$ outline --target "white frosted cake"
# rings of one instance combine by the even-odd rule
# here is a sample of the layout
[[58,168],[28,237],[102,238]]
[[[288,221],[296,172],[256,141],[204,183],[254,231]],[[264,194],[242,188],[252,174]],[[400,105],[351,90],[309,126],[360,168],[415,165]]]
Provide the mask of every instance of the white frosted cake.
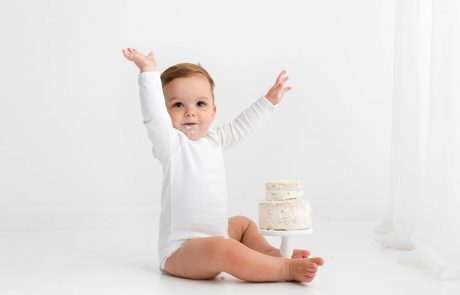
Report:
[[311,209],[310,204],[303,196],[303,187],[299,180],[287,180],[285,181],[272,181],[266,183],[264,200],[259,201],[259,226],[261,229],[272,230],[296,230],[309,229],[312,227],[311,220]]

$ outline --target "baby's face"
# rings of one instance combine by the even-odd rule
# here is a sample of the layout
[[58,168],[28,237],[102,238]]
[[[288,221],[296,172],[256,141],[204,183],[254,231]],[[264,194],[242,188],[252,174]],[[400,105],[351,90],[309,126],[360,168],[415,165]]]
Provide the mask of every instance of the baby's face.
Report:
[[166,85],[163,89],[167,109],[173,123],[173,127],[185,133],[190,140],[197,140],[207,135],[208,130],[214,118],[216,111],[211,86],[206,78],[200,74],[196,74],[189,77],[177,78]]

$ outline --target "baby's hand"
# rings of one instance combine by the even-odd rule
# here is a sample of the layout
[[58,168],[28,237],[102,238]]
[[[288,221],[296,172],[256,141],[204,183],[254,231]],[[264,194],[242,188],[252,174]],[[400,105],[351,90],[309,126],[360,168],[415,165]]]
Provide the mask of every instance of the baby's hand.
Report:
[[279,103],[285,93],[292,89],[292,87],[284,87],[284,83],[288,80],[288,77],[285,70],[283,70],[279,75],[277,78],[275,83],[268,92],[265,96],[273,105],[275,105]]
[[129,49],[123,49],[123,54],[128,60],[132,61],[137,65],[141,72],[154,71],[156,70],[156,62],[152,52],[151,51],[148,55],[144,55],[138,52],[136,49],[132,48],[127,48]]

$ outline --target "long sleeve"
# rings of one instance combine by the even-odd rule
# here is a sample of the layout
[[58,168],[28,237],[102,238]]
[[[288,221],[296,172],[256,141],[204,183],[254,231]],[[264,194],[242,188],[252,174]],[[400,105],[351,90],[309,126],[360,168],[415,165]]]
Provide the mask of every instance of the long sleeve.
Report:
[[166,160],[179,146],[179,138],[178,131],[172,127],[172,123],[166,108],[161,84],[160,75],[157,71],[140,73],[138,81],[139,81],[139,86],[141,106],[143,122],[146,127],[149,138],[152,144],[153,155],[161,161]]
[[270,102],[265,97],[261,97],[249,107],[242,112],[233,121],[226,125],[217,127],[216,132],[222,145],[223,149],[229,148],[240,141],[245,139],[261,125],[263,124],[268,117],[277,107]]

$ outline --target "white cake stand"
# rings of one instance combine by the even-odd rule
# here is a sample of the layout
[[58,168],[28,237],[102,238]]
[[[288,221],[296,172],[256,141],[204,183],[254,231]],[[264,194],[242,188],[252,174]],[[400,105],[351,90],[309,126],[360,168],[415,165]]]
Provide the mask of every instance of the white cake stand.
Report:
[[308,235],[313,233],[313,229],[297,230],[288,231],[274,230],[269,230],[259,229],[259,230],[263,235],[272,236],[281,236],[280,254],[284,257],[289,258],[291,258],[292,253],[293,249],[291,245],[291,239],[289,239],[293,236],[297,236]]

